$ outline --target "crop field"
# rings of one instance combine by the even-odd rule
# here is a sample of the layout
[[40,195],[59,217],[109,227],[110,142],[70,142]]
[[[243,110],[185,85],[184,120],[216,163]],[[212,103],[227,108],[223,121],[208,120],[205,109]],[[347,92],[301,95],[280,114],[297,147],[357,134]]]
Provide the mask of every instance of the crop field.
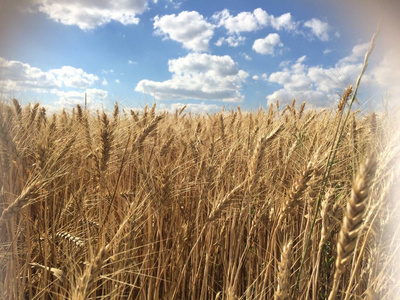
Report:
[[140,111],[121,110],[116,103],[113,112],[93,111],[80,104],[72,110],[51,114],[38,104],[22,105],[16,100],[0,103],[0,299],[330,299],[396,299],[400,285],[396,280],[399,233],[393,229],[399,218],[395,190],[395,162],[399,154],[398,136],[390,125],[390,119],[386,113],[364,113],[350,109],[348,103],[353,90],[349,87],[335,106],[324,110],[308,109],[306,104],[294,103],[283,108],[277,103],[264,110],[245,112],[239,109],[208,115],[191,114],[183,108],[173,113],[157,110],[155,104]]

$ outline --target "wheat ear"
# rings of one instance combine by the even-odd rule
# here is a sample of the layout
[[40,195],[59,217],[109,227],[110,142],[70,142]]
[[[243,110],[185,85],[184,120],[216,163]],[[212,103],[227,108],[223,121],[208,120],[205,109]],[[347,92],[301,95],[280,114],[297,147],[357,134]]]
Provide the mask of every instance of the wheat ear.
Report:
[[73,291],[71,299],[86,299],[91,288],[95,280],[101,271],[103,265],[108,253],[109,245],[105,245],[107,246],[101,248],[97,255],[93,260],[88,266],[85,271],[82,277],[78,281],[76,288]]
[[347,263],[352,259],[358,236],[363,223],[363,219],[367,204],[366,201],[368,194],[368,190],[372,179],[373,179],[376,169],[376,160],[375,155],[371,155],[362,166],[361,165],[353,186],[351,195],[348,199],[346,210],[338,240],[337,247],[336,269],[334,279],[333,287],[329,297],[329,300],[335,299],[337,292],[341,275],[342,274]]
[[283,123],[276,128],[272,131],[268,137],[261,137],[254,152],[250,165],[250,177],[252,178],[251,189],[254,189],[258,182],[259,176],[259,172],[261,168],[262,159],[264,154],[265,149],[267,144],[277,137],[277,136],[284,128]]
[[36,196],[36,192],[40,189],[40,186],[45,182],[43,181],[34,181],[29,185],[28,185],[16,199],[1,213],[0,218],[0,229],[2,224],[12,216],[20,211],[21,208],[28,203],[28,201]]
[[14,98],[12,100],[14,107],[16,115],[19,121],[21,122],[22,118],[22,109],[20,104],[18,100]]
[[281,260],[278,266],[279,270],[278,277],[278,283],[277,290],[274,297],[275,300],[288,299],[290,295],[290,281],[292,261],[292,251],[293,241],[289,240],[285,246],[284,244],[283,250],[281,256]]
[[33,267],[37,267],[43,269],[49,269],[51,273],[52,274],[62,283],[64,282],[66,278],[64,273],[61,269],[55,268],[49,268],[38,263],[34,263],[34,262],[29,264]]
[[112,130],[108,119],[106,113],[103,112],[101,122],[102,120],[102,126],[100,136],[101,134],[101,154],[100,171],[105,171],[107,168],[107,164],[109,160],[110,156],[112,142],[114,137],[113,136],[113,130]]

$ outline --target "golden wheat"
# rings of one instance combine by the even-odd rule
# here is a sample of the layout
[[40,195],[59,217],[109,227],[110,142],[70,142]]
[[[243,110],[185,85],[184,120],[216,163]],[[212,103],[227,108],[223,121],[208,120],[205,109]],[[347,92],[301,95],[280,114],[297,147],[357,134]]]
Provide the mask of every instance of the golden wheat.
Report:
[[[91,111],[78,105],[73,113],[65,110],[51,116],[38,105],[22,107],[14,100],[8,104],[0,102],[0,228],[0,286],[0,297],[7,299],[67,298],[80,299],[286,299],[291,295],[299,299],[316,299],[327,298],[332,289],[350,291],[357,297],[394,298],[397,285],[390,289],[386,283],[396,271],[386,267],[387,248],[379,246],[374,239],[396,215],[387,213],[383,205],[391,194],[391,163],[400,151],[392,140],[391,133],[384,130],[386,120],[379,115],[372,117],[353,112],[350,123],[338,122],[338,110],[306,110],[304,102],[297,111],[294,102],[288,106],[284,114],[278,110],[279,104],[270,105],[267,111],[248,112],[238,109],[230,112],[224,111],[211,115],[195,115],[180,109],[174,113],[158,112],[155,106],[126,114],[116,103],[112,112]],[[356,162],[361,161],[373,150],[377,152],[378,161],[384,161],[372,182],[373,160],[369,160],[366,169],[353,181],[353,175],[357,173]],[[373,219],[361,227],[362,213],[367,207],[366,188],[374,200]],[[337,137],[338,127],[343,128],[344,134],[328,177],[326,170]],[[323,198],[321,212],[315,209],[325,179],[327,193]],[[306,245],[314,213],[317,218],[308,251]],[[394,245],[400,238],[396,233],[387,240]],[[344,216],[339,208],[347,205],[346,198],[350,201]],[[298,274],[304,251],[303,272]],[[298,276],[300,289],[295,289],[295,280]]]

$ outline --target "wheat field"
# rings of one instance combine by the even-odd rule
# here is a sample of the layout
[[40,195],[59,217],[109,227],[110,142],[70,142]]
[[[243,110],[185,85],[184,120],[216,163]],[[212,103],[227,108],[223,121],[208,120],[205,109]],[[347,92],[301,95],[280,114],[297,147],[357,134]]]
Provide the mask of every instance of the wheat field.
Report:
[[353,91],[348,87],[337,106],[325,110],[307,109],[306,104],[279,107],[279,103],[255,112],[221,111],[212,115],[188,114],[184,108],[174,113],[158,111],[154,105],[140,111],[120,110],[117,103],[113,112],[93,111],[79,105],[72,110],[49,114],[38,104],[21,105],[17,100],[0,103],[1,178],[0,205],[0,298],[5,299],[326,299],[396,299],[400,288],[396,278],[399,234],[393,225],[398,221],[394,163],[399,155],[398,137],[390,127],[388,115],[348,110],[347,102]]

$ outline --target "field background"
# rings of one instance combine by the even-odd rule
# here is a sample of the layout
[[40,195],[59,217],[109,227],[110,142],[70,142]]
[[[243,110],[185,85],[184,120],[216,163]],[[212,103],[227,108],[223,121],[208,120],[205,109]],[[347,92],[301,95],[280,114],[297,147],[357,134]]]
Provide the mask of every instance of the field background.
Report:
[[395,226],[399,219],[395,191],[396,164],[399,153],[398,135],[387,113],[369,114],[348,110],[347,102],[352,90],[346,90],[338,107],[322,110],[307,109],[305,103],[280,107],[278,103],[258,112],[224,111],[211,115],[187,114],[184,109],[171,113],[157,111],[155,106],[139,111],[120,110],[117,103],[113,112],[91,111],[79,105],[71,111],[49,114],[38,103],[22,107],[17,101],[0,103],[1,178],[0,205],[0,298],[5,299],[288,299],[292,296],[296,299],[336,299],[396,299],[400,286],[396,279],[399,235]]

